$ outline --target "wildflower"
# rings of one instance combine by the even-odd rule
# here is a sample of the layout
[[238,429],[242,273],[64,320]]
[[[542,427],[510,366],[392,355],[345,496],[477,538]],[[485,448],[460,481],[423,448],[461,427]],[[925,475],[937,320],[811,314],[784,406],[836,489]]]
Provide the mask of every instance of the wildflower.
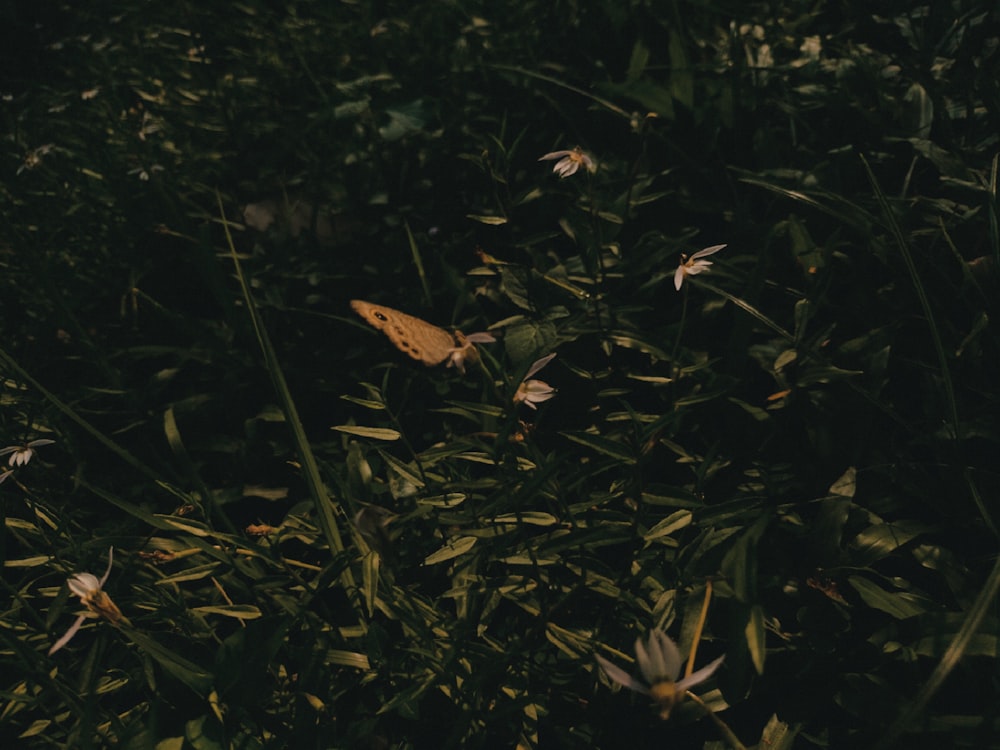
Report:
[[0,449],[0,457],[9,454],[8,465],[13,467],[27,465],[35,453],[35,448],[52,444],[56,441],[49,439],[38,439],[29,442],[22,446],[10,446]]
[[517,404],[522,403],[533,409],[537,409],[536,404],[546,401],[555,395],[556,389],[539,380],[529,379],[537,372],[544,367],[555,357],[557,353],[553,353],[534,362],[519,385],[513,397],[513,402]]
[[674,282],[676,290],[680,290],[685,277],[696,275],[705,271],[712,265],[711,261],[702,260],[702,258],[713,254],[728,246],[725,244],[721,244],[703,249],[695,253],[689,258],[685,255],[681,255],[681,262],[677,268],[674,275]]
[[539,161],[560,159],[553,167],[553,172],[558,173],[561,179],[575,174],[582,165],[591,173],[595,172],[597,167],[596,162],[580,148],[577,147],[571,150],[561,150],[548,153],[539,158]]
[[683,697],[685,692],[708,679],[720,666],[725,657],[720,657],[687,677],[677,680],[681,670],[681,658],[676,645],[661,629],[650,630],[645,643],[640,636],[635,643],[636,659],[646,683],[641,682],[600,655],[596,655],[596,659],[604,672],[611,680],[631,690],[650,697],[659,708],[660,719],[668,719],[673,708]]
[[108,566],[103,576],[99,579],[91,573],[82,573],[71,576],[68,580],[68,585],[71,592],[80,598],[81,604],[87,608],[88,612],[81,614],[69,629],[47,652],[51,655],[60,649],[74,637],[86,619],[95,616],[102,617],[113,625],[117,625],[123,618],[121,612],[111,599],[102,589],[107,580],[112,568],[113,556],[113,546],[109,550]]
[[51,152],[55,148],[55,144],[45,144],[27,153],[22,164],[17,170],[17,174],[21,174],[25,170],[31,170],[41,164],[42,158]]
[[492,343],[496,341],[494,335],[484,332],[476,332],[466,336],[459,331],[455,331],[454,335],[455,339],[460,345],[451,349],[446,361],[446,367],[455,366],[463,375],[465,371],[465,363],[473,364],[479,359],[478,351],[473,344],[480,343]]

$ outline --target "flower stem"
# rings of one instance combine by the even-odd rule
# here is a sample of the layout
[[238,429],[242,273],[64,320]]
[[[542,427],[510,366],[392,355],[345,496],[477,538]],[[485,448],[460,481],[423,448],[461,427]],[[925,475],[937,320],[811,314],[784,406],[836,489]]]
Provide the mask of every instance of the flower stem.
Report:
[[688,298],[688,286],[683,286],[683,293],[682,313],[670,359],[670,363],[673,377],[677,378],[679,374],[679,367],[676,362],[687,314]]
[[700,698],[690,691],[686,691],[686,696],[699,705],[716,725],[723,737],[734,750],[747,750],[746,748],[725,722],[714,713],[709,708]]
[[689,676],[693,673],[697,649],[699,644],[705,623],[707,619],[708,609],[712,593],[712,583],[709,578],[706,582],[705,595],[697,624],[685,672],[685,676]]

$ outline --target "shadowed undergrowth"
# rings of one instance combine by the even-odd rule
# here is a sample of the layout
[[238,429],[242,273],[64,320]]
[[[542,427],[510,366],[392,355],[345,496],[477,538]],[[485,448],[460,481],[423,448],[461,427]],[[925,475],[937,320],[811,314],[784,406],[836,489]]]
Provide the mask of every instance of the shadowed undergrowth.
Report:
[[[5,232],[0,236],[4,465],[0,546],[0,745],[30,748],[491,748],[996,746],[997,342],[991,327],[998,284],[997,167],[999,18],[989,5],[965,1],[881,11],[854,1],[816,10],[797,3],[432,3],[325,3],[98,4],[47,15],[22,3],[7,14],[11,71],[0,101]],[[726,659],[685,696],[662,698],[682,677],[661,629],[695,670]],[[77,620],[80,628],[54,654],[48,652]]]

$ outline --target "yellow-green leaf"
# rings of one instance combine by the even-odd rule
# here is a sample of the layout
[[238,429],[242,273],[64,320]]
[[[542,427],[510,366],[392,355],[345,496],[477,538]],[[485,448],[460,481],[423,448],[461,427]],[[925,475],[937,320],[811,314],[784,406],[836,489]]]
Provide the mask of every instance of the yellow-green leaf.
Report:
[[473,547],[477,541],[477,537],[471,536],[463,536],[452,539],[444,546],[428,556],[424,561],[424,565],[431,565],[446,561],[462,555]]
[[345,433],[361,437],[378,440],[393,441],[400,439],[401,434],[394,429],[358,426],[352,425],[336,425],[332,429]]

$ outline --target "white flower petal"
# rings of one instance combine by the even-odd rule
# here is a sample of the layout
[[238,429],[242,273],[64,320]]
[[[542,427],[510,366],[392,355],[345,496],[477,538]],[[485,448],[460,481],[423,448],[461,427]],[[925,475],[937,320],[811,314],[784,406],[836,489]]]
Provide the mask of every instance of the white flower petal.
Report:
[[608,678],[626,688],[647,696],[649,695],[649,689],[642,683],[600,655],[595,655],[596,659]]
[[539,158],[539,161],[544,160],[549,160],[560,159],[568,156],[574,152],[567,150],[561,150],[548,153]]
[[561,179],[570,176],[571,176],[577,172],[579,167],[579,162],[575,160],[571,157],[567,156],[566,158],[559,162],[553,167],[553,171],[558,173]]
[[466,336],[467,341],[474,343],[492,343],[496,342],[496,337],[487,332],[475,332]]
[[691,260],[695,260],[701,258],[711,255],[727,247],[727,244],[722,244],[720,245],[712,246],[701,250],[695,253],[691,256]]
[[710,663],[701,669],[682,679],[677,682],[677,690],[682,691],[687,690],[707,680],[719,667],[725,659],[725,654]]
[[553,398],[557,390],[541,380],[529,380],[522,383],[519,387],[514,399],[515,403],[524,403],[529,407],[533,409],[538,408],[534,405]]
[[79,630],[83,623],[87,619],[87,615],[80,615],[74,623],[60,639],[56,641],[50,649],[47,655],[52,655],[53,654],[64,646],[72,639]]
[[691,276],[696,275],[708,270],[711,265],[714,265],[709,261],[700,260],[685,268],[685,273]]
[[524,376],[523,380],[525,381],[537,373],[556,357],[557,353],[554,352],[535,361]]
[[568,177],[575,174],[582,165],[591,173],[595,172],[597,167],[596,162],[580,148],[577,147],[571,150],[563,150],[551,152],[544,155],[539,160],[560,160],[553,166],[553,172],[557,174],[562,178]]
[[678,649],[671,639],[662,630],[654,629],[648,633],[645,645],[641,638],[637,639],[636,646],[637,659],[640,669],[650,685],[665,680],[674,681],[680,673],[681,659]]
[[103,587],[107,580],[112,569],[113,557],[113,545],[109,549],[109,556],[108,565],[106,570],[104,574],[100,580],[100,586]]
[[90,573],[80,573],[73,576],[68,579],[68,585],[71,592],[76,596],[82,599],[88,597],[101,590],[102,584],[100,580],[94,575]]

